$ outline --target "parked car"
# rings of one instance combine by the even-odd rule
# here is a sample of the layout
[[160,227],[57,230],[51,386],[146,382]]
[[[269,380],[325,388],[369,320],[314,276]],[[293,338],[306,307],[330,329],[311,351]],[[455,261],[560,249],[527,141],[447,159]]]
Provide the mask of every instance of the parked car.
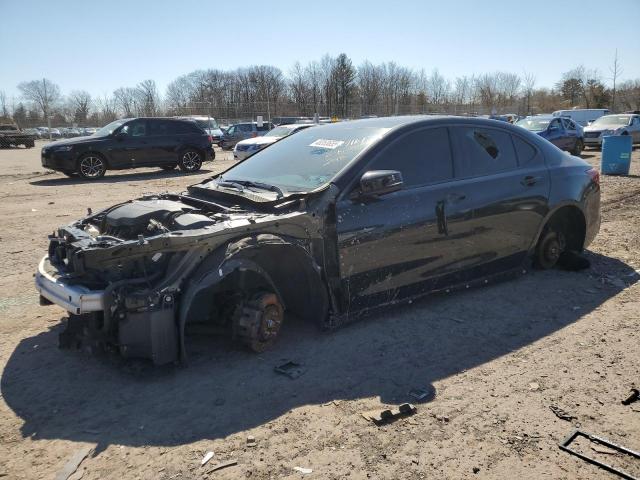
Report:
[[232,149],[236,143],[242,140],[263,135],[275,126],[269,122],[264,122],[259,127],[257,122],[245,122],[243,123],[239,123],[229,126],[227,130],[224,132],[222,140],[220,144],[221,148],[228,150]]
[[49,131],[48,127],[36,127],[36,128],[40,133],[40,138],[49,138]]
[[50,137],[56,139],[62,138],[62,135],[59,129],[57,128],[50,128],[49,131]]
[[313,120],[312,118],[303,116],[281,116],[277,117],[274,117],[271,119],[272,123],[276,126],[282,125],[286,125],[298,123],[308,122]]
[[41,158],[43,167],[63,172],[68,176],[78,175],[86,179],[94,180],[102,177],[108,169],[125,169],[156,166],[166,170],[171,170],[178,166],[185,172],[194,172],[200,169],[203,161],[215,159],[210,136],[192,121],[167,118],[137,118],[120,120],[110,123],[91,136],[74,139],[63,140],[45,145],[42,149]]
[[630,135],[634,144],[640,143],[640,115],[632,114],[619,114],[615,115],[607,115],[599,118],[589,126],[585,127],[585,146],[601,147],[603,137],[613,135]]
[[527,117],[517,122],[516,125],[537,134],[546,139],[561,149],[570,152],[574,155],[580,155],[585,145],[584,133],[583,128],[568,118],[539,115]]
[[125,356],[151,358],[157,365],[186,359],[185,334],[194,327],[224,333],[258,352],[270,347],[277,338],[286,311],[323,327],[338,325],[373,307],[407,300],[432,292],[478,285],[509,272],[521,272],[524,264],[549,269],[584,250],[596,236],[600,223],[599,172],[580,158],[567,155],[539,136],[508,123],[461,117],[398,116],[324,125],[306,129],[259,152],[218,175],[191,186],[184,193],[149,195],[113,206],[61,228],[50,239],[48,253],[37,267],[35,282],[43,304],[53,302],[70,312],[67,328],[60,338],[61,345],[112,344]]
[[191,116],[187,117],[176,117],[179,118],[185,118],[190,119],[194,121],[209,134],[212,138],[212,142],[216,145],[220,145],[223,136],[223,132],[218,125],[215,118],[207,116]]
[[609,109],[573,109],[571,110],[561,110],[555,111],[551,114],[555,117],[564,117],[569,118],[582,126],[586,126],[594,121],[604,115],[609,115]]
[[0,148],[8,148],[14,146],[16,147],[22,145],[26,148],[34,148],[36,136],[28,132],[22,130],[15,124],[0,124]]
[[83,134],[84,136],[88,136],[92,135],[96,133],[98,129],[94,127],[85,127],[83,130]]
[[277,126],[268,132],[263,136],[243,140],[237,143],[236,144],[233,151],[234,155],[234,160],[239,161],[244,159],[258,151],[292,134],[316,125],[312,123],[305,123],[303,124],[289,124]]

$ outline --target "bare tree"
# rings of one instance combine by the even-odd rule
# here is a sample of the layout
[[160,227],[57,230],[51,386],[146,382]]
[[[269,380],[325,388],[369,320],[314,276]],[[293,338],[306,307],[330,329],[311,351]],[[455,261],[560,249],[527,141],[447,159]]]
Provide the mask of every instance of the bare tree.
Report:
[[44,77],[42,80],[34,80],[27,82],[23,82],[18,85],[18,88],[21,92],[24,98],[34,103],[42,113],[49,126],[50,126],[50,117],[54,106],[61,98],[59,86]]
[[0,90],[0,116],[7,118],[9,117],[9,112],[7,106],[7,100],[6,93],[2,90]]
[[535,74],[525,71],[523,75],[523,91],[525,96],[526,102],[526,113],[529,114],[531,113],[531,101],[536,82],[536,78]]
[[84,90],[74,90],[68,96],[72,111],[74,121],[79,124],[86,124],[88,117],[92,99],[90,93]]
[[135,88],[125,87],[117,88],[113,93],[115,103],[125,117],[130,117],[134,116],[136,110],[137,92]]
[[609,69],[611,73],[612,77],[611,77],[613,84],[612,92],[611,109],[614,113],[616,106],[616,84],[618,77],[622,74],[623,70],[620,64],[618,56],[618,52],[616,48],[613,63]]

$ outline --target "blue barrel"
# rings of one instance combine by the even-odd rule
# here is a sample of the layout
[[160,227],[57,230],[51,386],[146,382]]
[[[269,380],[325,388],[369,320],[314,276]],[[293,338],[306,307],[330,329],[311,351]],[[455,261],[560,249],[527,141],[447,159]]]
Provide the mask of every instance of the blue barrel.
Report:
[[621,135],[619,136],[605,136],[603,139],[602,147],[601,174],[618,175],[629,175],[632,147],[632,139],[631,135]]

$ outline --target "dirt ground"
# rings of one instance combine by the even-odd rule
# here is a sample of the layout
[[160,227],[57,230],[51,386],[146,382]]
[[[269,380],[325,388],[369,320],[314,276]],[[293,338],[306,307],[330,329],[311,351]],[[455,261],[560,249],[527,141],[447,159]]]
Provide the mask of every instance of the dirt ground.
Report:
[[[145,362],[57,349],[63,309],[39,306],[32,275],[47,246],[47,233],[81,215],[145,193],[180,189],[232,164],[227,153],[196,175],[150,169],[110,173],[98,182],[88,183],[41,169],[37,148],[0,150],[0,248],[3,258],[0,279],[0,477],[15,479],[53,479],[75,453],[87,446],[92,449],[72,479],[219,479],[514,478],[593,479],[615,477],[560,450],[557,444],[576,428],[640,451],[640,403],[621,405],[632,386],[640,387],[640,150],[634,150],[632,176],[602,178],[602,228],[588,254],[592,268],[579,272],[528,272],[511,280],[447,295],[433,296],[410,305],[382,310],[359,322],[327,334],[291,318],[276,349],[260,355],[240,350],[221,339],[205,338],[193,343],[189,365],[155,368]],[[409,401],[417,404],[417,414],[379,428],[363,418],[362,412]],[[640,476],[640,463],[609,453],[600,453],[583,441],[576,446],[591,455]],[[275,373],[273,367],[288,359],[304,364],[305,373],[295,380]],[[424,402],[416,402],[407,393],[416,388],[432,393]],[[233,459],[238,464],[212,472],[213,465]],[[598,166],[599,152],[589,151],[582,157]],[[562,420],[549,407],[558,407],[574,419]],[[200,460],[210,450],[214,457],[203,467]],[[295,470],[294,466],[312,469],[307,475]],[[255,436],[255,446],[248,445],[247,436]]]

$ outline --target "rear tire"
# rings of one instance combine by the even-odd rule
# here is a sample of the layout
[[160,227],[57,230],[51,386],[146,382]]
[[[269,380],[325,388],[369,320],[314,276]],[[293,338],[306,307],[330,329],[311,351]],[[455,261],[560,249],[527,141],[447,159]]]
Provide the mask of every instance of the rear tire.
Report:
[[201,169],[202,164],[203,160],[202,154],[198,151],[194,149],[188,149],[181,152],[179,162],[178,164],[180,169],[184,172],[195,172]]
[[93,153],[89,153],[82,156],[78,161],[77,172],[80,177],[90,180],[96,180],[104,176],[106,172],[106,161],[100,156]]
[[565,236],[561,231],[557,231],[551,228],[546,228],[542,234],[536,247],[534,259],[534,266],[539,269],[546,270],[554,268],[556,266],[566,247],[566,240]]
[[574,148],[571,153],[575,156],[580,156],[582,152],[584,149],[584,144],[582,140],[577,138]]

